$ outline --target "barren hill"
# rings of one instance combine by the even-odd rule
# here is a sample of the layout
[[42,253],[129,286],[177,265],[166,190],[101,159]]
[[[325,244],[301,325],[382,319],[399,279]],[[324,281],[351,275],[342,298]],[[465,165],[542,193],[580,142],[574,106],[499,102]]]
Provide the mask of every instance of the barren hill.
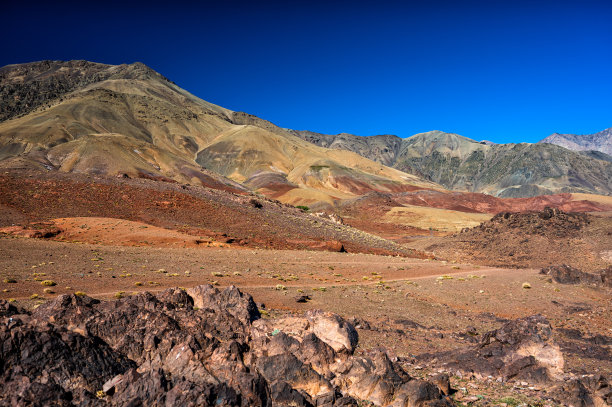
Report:
[[441,188],[435,184],[384,166],[353,153],[317,147],[264,120],[244,113],[231,111],[199,99],[140,63],[116,66],[79,61],[46,61],[37,63],[6,66],[0,70],[0,92],[5,113],[0,124],[0,166],[6,168],[42,168],[59,171],[167,179],[185,183],[208,185],[209,180],[237,188],[236,181],[286,202],[305,203],[349,198],[369,191],[400,191],[418,188]]

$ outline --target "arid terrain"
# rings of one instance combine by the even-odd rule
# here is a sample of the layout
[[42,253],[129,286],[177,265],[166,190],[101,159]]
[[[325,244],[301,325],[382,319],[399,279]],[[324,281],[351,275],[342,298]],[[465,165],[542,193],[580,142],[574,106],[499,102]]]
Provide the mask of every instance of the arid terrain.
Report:
[[[542,267],[566,263],[595,275],[612,261],[611,218],[605,213],[575,215],[552,209],[531,213],[503,213],[475,228],[452,234],[399,224],[409,243],[404,246],[378,237],[374,228],[368,233],[260,197],[192,186],[185,190],[175,183],[154,181],[68,175],[4,172],[1,192],[3,209],[0,243],[1,300],[35,312],[58,298],[88,296],[106,301],[137,301],[138,292],[161,293],[172,287],[192,288],[206,283],[221,289],[234,285],[253,296],[264,322],[283,333],[294,328],[283,327],[288,317],[301,318],[318,309],[336,313],[356,327],[359,338],[353,357],[380,358],[378,351],[409,376],[439,383],[440,375],[448,375],[451,390],[439,393],[445,402],[461,405],[605,405],[610,395],[600,383],[612,374],[610,278],[569,284],[539,273]],[[492,371],[485,362],[464,367],[458,360],[477,351],[486,333],[531,315],[541,315],[553,331],[542,346],[560,350],[564,367],[543,374],[538,359],[512,373]],[[338,392],[386,405],[384,391],[340,386]],[[124,385],[122,397],[104,393],[103,397],[80,395],[82,402],[89,398],[122,405],[140,382]],[[312,379],[301,377],[289,386],[305,390],[306,405],[324,394],[310,389]],[[417,397],[412,393],[393,389],[395,397]],[[210,205],[208,211],[193,212],[193,205]],[[129,199],[132,205],[112,205],[113,200]],[[285,390],[274,396],[278,401],[288,396]],[[109,338],[111,348],[122,349]],[[512,248],[523,250],[510,257]],[[522,332],[526,342],[534,339]],[[230,221],[240,215],[241,222]]]
[[[198,98],[142,64],[109,65],[80,61],[45,61],[0,68],[0,406],[26,405],[207,406],[381,406],[408,407],[485,406],[547,406],[600,407],[612,405],[612,196],[612,158],[601,151],[576,152],[551,144],[492,144],[434,130],[405,139],[390,135],[365,138],[343,133],[335,136],[281,128],[256,116],[226,109]],[[579,146],[603,145],[610,131],[579,145],[580,136],[557,135]]]

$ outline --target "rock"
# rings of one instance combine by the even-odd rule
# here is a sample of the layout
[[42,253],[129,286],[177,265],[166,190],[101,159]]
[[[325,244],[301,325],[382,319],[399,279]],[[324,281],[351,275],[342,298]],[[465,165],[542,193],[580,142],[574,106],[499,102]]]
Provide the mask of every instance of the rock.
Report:
[[[102,388],[104,382],[135,365],[135,363],[114,350],[107,344],[95,337],[86,337],[58,326],[34,319],[25,313],[11,317],[0,317],[0,364],[3,368],[0,377],[0,400],[10,400],[11,405],[43,405],[52,404],[67,405],[71,402],[79,404],[93,403],[96,399],[95,392]],[[8,323],[9,318],[13,319],[13,324]]]
[[239,289],[234,286],[230,286],[221,292],[211,285],[200,285],[187,290],[187,292],[192,299],[194,306],[204,310],[206,308],[219,311],[222,307],[234,316],[244,323],[253,321],[260,318],[261,316],[257,307],[251,296],[245,296]]
[[601,375],[591,375],[576,379],[572,379],[553,388],[551,392],[553,398],[557,403],[573,407],[602,406],[608,406],[612,405],[612,387],[609,379]]
[[434,383],[438,388],[443,395],[450,395],[451,393],[451,389],[449,377],[447,374],[438,374],[430,378],[432,383]]
[[540,274],[548,275],[556,282],[563,284],[578,284],[582,283],[584,284],[603,285],[603,274],[601,275],[586,273],[567,265],[563,264],[564,265],[549,266],[541,269]]
[[564,361],[560,348],[553,339],[552,330],[549,322],[542,315],[536,315],[507,322],[499,329],[485,333],[480,342],[474,347],[465,351],[457,351],[444,352],[433,355],[421,355],[422,359],[436,359],[444,361],[447,369],[458,370],[469,373],[475,373],[481,376],[490,376],[504,380],[522,380],[534,383],[548,383],[562,373]]
[[308,295],[300,295],[295,297],[295,301],[298,303],[305,303],[307,302],[312,298]]
[[608,266],[607,268],[600,271],[601,278],[603,286],[608,287],[612,287],[612,266]]
[[261,319],[251,296],[233,287],[220,291],[209,285],[186,290],[169,289],[157,294],[143,293],[111,301],[99,301],[85,296],[61,295],[30,313],[0,300],[0,400],[13,405],[146,405],[263,406],[358,406],[358,399],[384,406],[451,406],[451,402],[442,395],[437,385],[411,377],[384,352],[377,350],[360,357],[353,355],[358,338],[354,327],[338,315],[319,311],[307,311],[304,315],[277,319]]
[[336,352],[345,351],[352,354],[358,342],[358,335],[354,327],[349,323],[336,314],[323,312],[318,310],[306,312],[306,317],[311,324],[313,333],[319,337],[323,341],[332,347]]

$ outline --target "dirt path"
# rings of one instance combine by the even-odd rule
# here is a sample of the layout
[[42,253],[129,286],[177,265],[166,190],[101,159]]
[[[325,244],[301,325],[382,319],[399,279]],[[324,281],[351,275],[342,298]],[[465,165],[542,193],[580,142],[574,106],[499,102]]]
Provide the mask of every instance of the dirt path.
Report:
[[[81,291],[91,295],[159,289],[174,286],[186,287],[208,283],[216,283],[222,286],[233,284],[242,287],[328,287],[336,285],[374,284],[381,281],[407,280],[422,277],[473,271],[481,272],[489,268],[476,266],[451,264],[444,262],[395,257],[345,253],[205,247],[180,248],[159,246],[151,247],[97,245],[85,243],[70,243],[23,238],[0,238],[0,273],[2,288],[0,298],[28,298],[34,294],[47,298],[57,294]],[[42,280],[51,280],[57,284],[52,289],[55,294],[45,294]],[[172,242],[165,238],[158,238],[163,243]],[[17,283],[4,283],[13,279]]]

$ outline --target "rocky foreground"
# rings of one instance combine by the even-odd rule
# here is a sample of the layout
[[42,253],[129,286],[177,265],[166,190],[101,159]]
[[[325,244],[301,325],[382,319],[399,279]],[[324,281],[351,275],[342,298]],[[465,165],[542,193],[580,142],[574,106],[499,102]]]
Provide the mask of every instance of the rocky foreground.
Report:
[[[172,288],[157,295],[143,293],[113,301],[100,301],[86,296],[62,295],[30,312],[0,301],[0,405],[99,405],[298,406],[454,406],[448,375],[441,374],[428,381],[411,377],[400,365],[399,361],[379,349],[357,354],[358,335],[352,324],[335,314],[310,310],[302,315],[270,319],[262,317],[252,297],[233,287],[220,291],[208,284],[187,290]],[[421,355],[422,361],[449,371],[459,371],[506,380],[510,379],[557,387],[550,405],[603,406],[612,404],[612,391],[607,378],[601,376],[562,381],[563,354],[552,338],[550,323],[540,315],[511,321],[485,335],[481,341],[469,348],[443,354]]]

